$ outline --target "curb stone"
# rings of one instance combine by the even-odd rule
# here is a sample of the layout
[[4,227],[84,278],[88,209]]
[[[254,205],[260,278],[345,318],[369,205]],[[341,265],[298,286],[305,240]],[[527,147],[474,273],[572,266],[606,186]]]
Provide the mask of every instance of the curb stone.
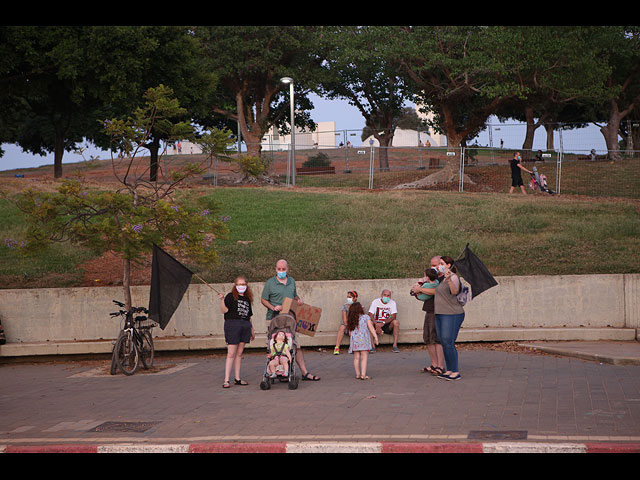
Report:
[[119,444],[97,445],[71,444],[49,445],[0,445],[0,453],[640,453],[640,443],[544,443],[540,442],[464,443],[422,443],[400,442],[313,442],[266,443],[214,443],[178,444]]

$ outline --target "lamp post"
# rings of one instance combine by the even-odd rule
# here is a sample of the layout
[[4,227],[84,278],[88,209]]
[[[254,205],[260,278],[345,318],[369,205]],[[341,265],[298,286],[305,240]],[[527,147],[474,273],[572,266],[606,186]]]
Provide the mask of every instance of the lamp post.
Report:
[[294,82],[292,78],[288,77],[284,77],[280,79],[283,84],[289,84],[290,92],[290,101],[291,133],[291,156],[292,171],[291,173],[292,183],[295,187],[296,182],[295,181],[296,168],[295,157],[295,138],[294,115]]

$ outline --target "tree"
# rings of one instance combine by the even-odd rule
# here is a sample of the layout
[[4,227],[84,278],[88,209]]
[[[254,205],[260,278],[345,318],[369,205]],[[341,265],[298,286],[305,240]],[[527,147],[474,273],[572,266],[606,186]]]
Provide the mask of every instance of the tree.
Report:
[[290,127],[288,89],[284,89],[280,79],[285,76],[294,77],[296,111],[294,125],[314,127],[308,113],[312,106],[306,95],[314,83],[314,69],[319,61],[312,56],[315,40],[314,27],[282,26],[220,26],[202,27],[194,27],[195,36],[202,43],[208,66],[216,75],[219,80],[218,88],[208,99],[210,114],[197,117],[197,123],[206,126],[215,125],[220,118],[240,126],[240,133],[246,144],[249,156],[259,156],[261,152],[261,140],[271,126],[276,125],[284,134]]
[[[80,180],[64,180],[56,193],[46,193],[27,188],[19,197],[16,204],[25,214],[27,220],[26,241],[20,249],[25,254],[45,246],[51,241],[69,241],[86,247],[97,253],[113,250],[123,258],[123,288],[126,307],[131,308],[130,275],[132,262],[139,262],[145,254],[150,252],[154,243],[171,251],[179,258],[187,258],[201,265],[216,264],[218,260],[214,239],[223,237],[228,231],[227,227],[215,214],[219,207],[214,201],[188,195],[177,196],[176,191],[183,182],[194,175],[200,175],[207,169],[205,164],[193,164],[179,165],[169,171],[162,172],[163,182],[152,182],[146,179],[149,166],[136,157],[147,142],[153,129],[161,122],[169,138],[184,138],[193,128],[183,122],[173,123],[166,121],[183,113],[171,90],[163,86],[146,91],[144,106],[136,110],[132,118],[105,120],[105,130],[112,140],[112,169],[120,187],[114,191],[89,190]],[[233,143],[233,138],[218,135],[219,144],[212,147],[212,151],[224,155]]]
[[521,41],[516,52],[518,59],[514,73],[522,86],[526,88],[524,96],[515,97],[504,102],[497,113],[500,118],[512,118],[526,122],[527,127],[522,150],[532,150],[535,130],[543,125],[547,131],[547,149],[553,149],[553,132],[558,124],[570,124],[575,128],[585,125],[589,119],[589,110],[587,106],[596,101],[601,101],[605,92],[604,80],[609,73],[609,67],[600,54],[598,46],[594,39],[599,27],[569,26],[525,26],[517,28]]
[[[433,113],[432,127],[438,126],[441,131],[446,134],[449,150],[457,152],[464,143],[485,128],[487,118],[496,111],[503,101],[526,94],[526,90],[513,75],[517,62],[516,49],[520,43],[516,30],[507,27],[457,26],[413,26],[396,28],[393,41],[387,42],[404,69],[407,79],[413,83],[418,103],[424,104],[424,109]],[[449,155],[444,168],[413,185],[452,182],[459,174],[459,158]]]
[[3,110],[11,112],[9,129],[3,129],[2,142],[18,143],[25,151],[41,155],[54,152],[54,177],[62,177],[62,160],[64,152],[75,149],[77,143],[83,140],[85,131],[93,127],[91,113],[101,108],[101,104],[95,94],[95,89],[89,88],[88,84],[95,83],[92,70],[87,68],[86,44],[83,40],[89,27],[75,26],[6,26],[1,28],[2,42],[2,73],[0,79],[4,94],[0,104]]
[[320,89],[329,98],[344,98],[359,110],[365,121],[365,129],[379,141],[380,147],[379,161],[381,170],[389,170],[388,149],[392,144],[396,126],[403,113],[403,107],[411,95],[405,87],[399,63],[382,47],[389,37],[389,27],[369,26],[338,26],[322,28],[322,43],[323,73]]
[[[2,65],[0,80],[5,95],[0,100],[0,106],[13,115],[2,122],[2,142],[17,143],[29,152],[42,155],[54,151],[54,177],[62,177],[62,159],[65,151],[77,150],[77,143],[87,140],[103,148],[108,148],[109,139],[101,129],[98,119],[124,116],[140,105],[140,100],[146,90],[161,84],[170,86],[179,100],[192,114],[197,112],[203,98],[215,84],[215,78],[203,65],[198,44],[189,28],[177,26],[11,26],[0,28],[0,61]],[[157,130],[149,138],[147,147],[150,153],[150,178],[155,179],[160,142],[167,139]]]
[[593,122],[599,127],[606,143],[610,158],[615,161],[620,158],[618,138],[623,123],[640,105],[640,27],[602,27],[596,39],[601,48],[600,55],[605,58],[612,71],[606,81],[609,95],[607,99],[599,105],[598,113],[606,122]]

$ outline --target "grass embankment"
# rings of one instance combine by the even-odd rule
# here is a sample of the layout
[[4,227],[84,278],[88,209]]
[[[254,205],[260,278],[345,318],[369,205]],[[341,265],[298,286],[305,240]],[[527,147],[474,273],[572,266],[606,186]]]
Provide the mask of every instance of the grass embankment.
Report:
[[[319,191],[279,188],[202,188],[199,193],[214,197],[222,207],[221,215],[229,216],[230,237],[218,241],[221,264],[209,271],[190,266],[209,282],[230,282],[239,274],[246,275],[250,281],[263,281],[272,274],[276,259],[287,258],[293,275],[297,280],[363,279],[370,278],[406,278],[419,276],[431,255],[438,253],[458,257],[467,242],[495,276],[510,275],[640,273],[640,214],[637,201],[597,200],[560,196],[459,193],[417,191]],[[25,223],[21,214],[8,198],[0,200],[0,286],[15,288],[21,278],[27,281],[35,276],[49,277],[48,286],[79,286],[82,277],[81,264],[91,257],[88,253],[66,244],[53,246],[49,251],[33,258],[20,259],[5,244],[5,238],[17,238]]]

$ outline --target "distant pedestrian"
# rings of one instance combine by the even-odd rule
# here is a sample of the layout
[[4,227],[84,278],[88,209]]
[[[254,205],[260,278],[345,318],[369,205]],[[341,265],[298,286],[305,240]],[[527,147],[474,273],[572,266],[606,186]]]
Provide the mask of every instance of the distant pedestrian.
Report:
[[521,160],[520,153],[516,152],[513,159],[510,160],[511,176],[512,184],[509,193],[513,193],[514,189],[519,186],[523,194],[527,195],[525,189],[522,179],[521,172],[523,170],[531,174],[533,172],[527,169],[522,165]]

